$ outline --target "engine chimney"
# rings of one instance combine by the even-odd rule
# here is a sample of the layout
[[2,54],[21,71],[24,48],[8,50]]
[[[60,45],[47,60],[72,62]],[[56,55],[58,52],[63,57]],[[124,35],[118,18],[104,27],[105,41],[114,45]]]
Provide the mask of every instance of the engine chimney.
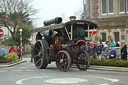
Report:
[[48,20],[46,20],[44,21],[44,25],[46,26],[56,23],[54,24],[58,24],[62,22],[62,18],[60,17],[56,17],[56,18]]

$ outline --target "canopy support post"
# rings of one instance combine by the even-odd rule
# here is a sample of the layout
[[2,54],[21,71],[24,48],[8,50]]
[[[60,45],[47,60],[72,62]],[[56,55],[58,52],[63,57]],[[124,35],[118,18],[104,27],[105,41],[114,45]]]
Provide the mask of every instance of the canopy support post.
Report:
[[88,25],[88,41],[89,39],[89,23]]
[[68,36],[69,40],[71,40],[68,32],[66,27],[65,25],[65,29]]
[[73,33],[73,24],[71,24],[71,39],[72,41]]

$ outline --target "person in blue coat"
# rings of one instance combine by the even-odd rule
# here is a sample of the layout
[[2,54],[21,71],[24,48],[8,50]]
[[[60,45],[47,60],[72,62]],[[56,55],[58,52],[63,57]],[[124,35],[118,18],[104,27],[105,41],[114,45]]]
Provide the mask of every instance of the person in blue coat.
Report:
[[114,47],[113,47],[110,53],[110,59],[116,58],[116,51]]
[[7,52],[6,51],[5,45],[2,45],[2,50],[1,48],[2,54],[2,56],[5,56]]

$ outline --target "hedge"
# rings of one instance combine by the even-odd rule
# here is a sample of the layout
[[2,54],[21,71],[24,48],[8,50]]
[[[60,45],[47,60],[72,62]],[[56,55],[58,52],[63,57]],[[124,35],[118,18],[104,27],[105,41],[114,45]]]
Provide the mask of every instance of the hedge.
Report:
[[128,61],[121,60],[109,59],[110,60],[102,59],[104,60],[91,59],[91,65],[95,65],[104,66],[111,66],[124,67],[128,67]]

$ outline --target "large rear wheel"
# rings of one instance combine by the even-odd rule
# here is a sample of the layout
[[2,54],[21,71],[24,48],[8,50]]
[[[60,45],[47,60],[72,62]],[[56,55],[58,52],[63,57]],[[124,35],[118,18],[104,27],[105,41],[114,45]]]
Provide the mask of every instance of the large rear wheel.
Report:
[[71,64],[71,58],[68,52],[63,50],[61,52],[60,50],[57,54],[56,61],[56,65],[59,70],[67,72],[66,71],[70,68]]
[[77,56],[77,61],[76,66],[77,64],[78,69],[85,71],[89,68],[90,64],[90,59],[89,54],[85,51],[80,52]]
[[38,40],[35,45],[34,48],[34,62],[36,67],[40,69],[45,69],[47,67],[48,63],[47,64],[46,54],[45,54],[47,51],[47,46],[45,42],[47,41],[44,40]]

